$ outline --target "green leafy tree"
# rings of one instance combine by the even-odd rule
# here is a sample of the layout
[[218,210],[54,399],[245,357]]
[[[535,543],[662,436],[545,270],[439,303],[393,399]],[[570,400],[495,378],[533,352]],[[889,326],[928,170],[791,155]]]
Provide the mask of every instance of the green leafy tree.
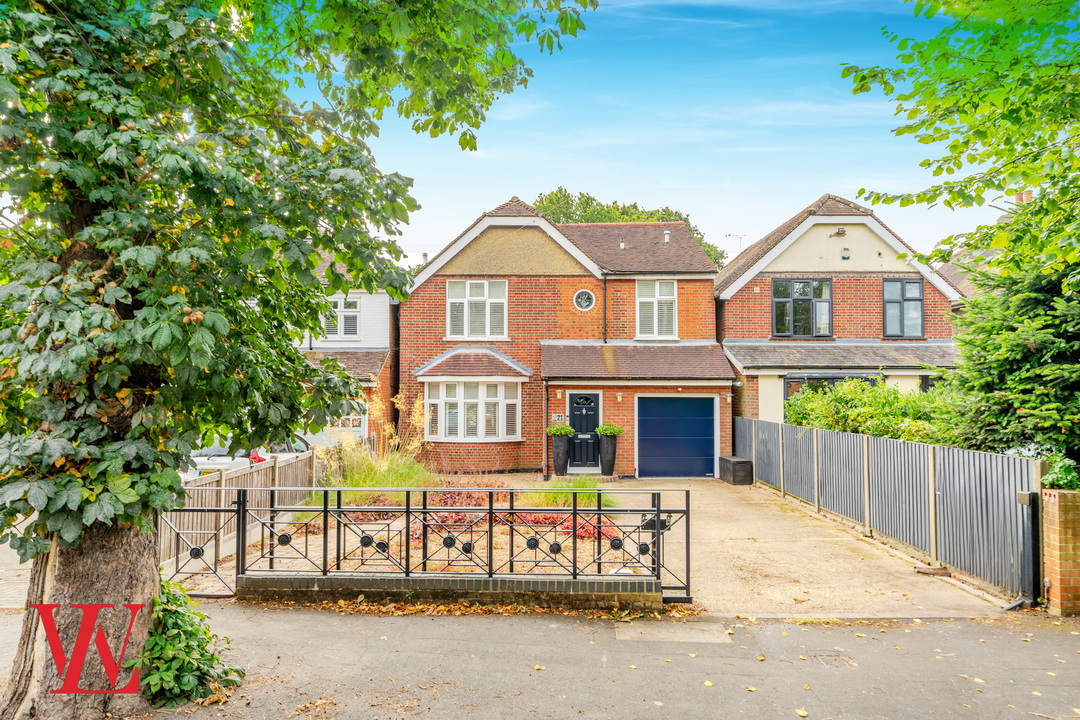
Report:
[[706,241],[702,232],[691,223],[688,215],[668,207],[652,210],[641,209],[636,202],[628,205],[617,202],[604,203],[587,193],[574,194],[561,186],[552,192],[539,194],[532,205],[556,223],[658,222],[683,222],[688,230],[718,267],[722,267],[726,258],[726,252]]
[[960,363],[948,381],[963,395],[964,412],[959,414],[956,431],[963,446],[992,451],[1015,449],[1062,455],[1074,465],[1080,461],[1080,298],[1077,293],[1062,286],[1080,270],[1074,265],[1048,272],[1035,260],[1009,274],[978,272],[973,277],[980,294],[970,300],[965,311],[957,320],[961,333],[957,337]]
[[[576,32],[586,0],[566,7],[544,0],[529,4],[426,2],[398,4],[195,0],[128,3],[122,0],[22,1],[0,4],[0,187],[13,201],[0,217],[0,536],[33,564],[27,603],[149,603],[160,583],[151,517],[184,502],[179,472],[199,438],[229,433],[237,445],[256,446],[301,428],[313,430],[354,409],[359,389],[336,363],[313,367],[295,346],[304,332],[318,333],[328,303],[315,270],[321,255],[335,258],[325,276],[330,293],[357,285],[402,297],[408,276],[394,263],[402,254],[392,238],[417,204],[408,196],[411,180],[379,171],[364,141],[386,109],[406,115],[429,134],[457,133],[465,147],[495,96],[524,84],[528,75],[512,39],[521,34],[552,50],[562,32]],[[39,643],[37,614],[28,612],[0,718],[87,718],[130,714],[142,707],[133,695],[52,695],[62,681]],[[314,76],[329,106],[293,104],[286,91]],[[60,611],[56,626],[65,649],[73,646],[80,613]],[[150,629],[149,611],[138,615],[127,649],[132,655],[142,651]],[[80,686],[91,689],[110,688],[103,666],[87,663]],[[102,625],[112,639],[126,634],[128,617],[102,612]]]
[[1015,213],[1011,223],[980,226],[975,231],[946,239],[928,259],[945,261],[958,249],[973,257],[995,250],[989,264],[1003,273],[1022,269],[1032,257],[1049,270],[1070,270],[1065,280],[1074,287],[1080,280],[1080,234],[1078,230],[1080,191],[1080,124],[1076,123],[1080,84],[1076,58],[1080,56],[1080,4],[1073,0],[1043,0],[1034,4],[1009,0],[935,0],[915,3],[916,16],[929,19],[941,13],[949,21],[929,40],[915,40],[885,31],[900,53],[897,68],[847,66],[842,73],[852,78],[856,94],[878,89],[897,104],[897,113],[905,122],[893,132],[941,150],[941,155],[921,162],[940,180],[915,193],[859,192],[874,202],[941,204],[951,208],[979,206],[1027,189],[1038,188],[1032,202],[1001,208]]

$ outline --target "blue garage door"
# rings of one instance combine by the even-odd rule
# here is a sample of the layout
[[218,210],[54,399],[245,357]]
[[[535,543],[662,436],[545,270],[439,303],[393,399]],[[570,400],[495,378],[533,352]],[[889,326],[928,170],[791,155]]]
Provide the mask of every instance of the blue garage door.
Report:
[[639,397],[638,402],[638,471],[640,477],[671,476],[712,476],[714,472],[714,398],[676,397]]

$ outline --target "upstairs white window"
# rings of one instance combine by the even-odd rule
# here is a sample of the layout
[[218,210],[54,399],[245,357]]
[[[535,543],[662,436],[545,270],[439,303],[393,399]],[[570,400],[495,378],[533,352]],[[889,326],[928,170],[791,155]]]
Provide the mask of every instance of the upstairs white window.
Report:
[[638,280],[637,285],[637,336],[644,338],[674,338],[677,334],[677,303],[676,280]]
[[328,339],[342,338],[355,339],[359,336],[359,321],[360,315],[358,299],[337,298],[331,301],[331,310],[324,319],[324,332]]
[[505,339],[507,335],[507,280],[452,280],[447,282],[447,336],[453,338],[484,339]]
[[481,378],[475,381],[465,380],[458,382],[426,382],[425,404],[426,418],[426,439],[433,441],[464,441],[487,442],[520,439],[520,382],[484,382]]

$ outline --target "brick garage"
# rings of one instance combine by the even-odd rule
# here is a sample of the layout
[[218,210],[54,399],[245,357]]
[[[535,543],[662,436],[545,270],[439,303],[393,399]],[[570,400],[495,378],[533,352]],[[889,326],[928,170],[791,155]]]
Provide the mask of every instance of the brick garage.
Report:
[[1053,615],[1071,615],[1080,614],[1080,492],[1054,489],[1043,491],[1042,508],[1044,577],[1049,584],[1046,590],[1046,598],[1049,612]]
[[[714,451],[719,455],[732,455],[732,407],[730,403],[731,385],[719,385],[623,384],[590,385],[588,381],[568,381],[555,385],[549,385],[548,400],[551,413],[566,414],[568,394],[572,392],[585,392],[601,394],[601,422],[614,423],[623,427],[625,431],[618,439],[615,470],[617,475],[632,476],[638,475],[635,465],[635,447],[638,423],[636,412],[638,396],[693,397],[717,397],[716,425],[718,430],[718,440]],[[552,451],[549,440],[549,459]]]

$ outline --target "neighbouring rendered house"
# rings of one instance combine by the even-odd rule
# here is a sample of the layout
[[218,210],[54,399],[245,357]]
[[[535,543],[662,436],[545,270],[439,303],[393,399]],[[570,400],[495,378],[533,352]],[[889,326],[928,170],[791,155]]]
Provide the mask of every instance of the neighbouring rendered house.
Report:
[[[392,399],[397,393],[398,332],[397,321],[398,306],[385,292],[369,293],[360,289],[330,296],[331,311],[323,320],[323,331],[319,335],[305,334],[301,345],[310,361],[316,362],[325,357],[336,358],[349,374],[358,380],[363,388],[365,412],[342,418],[308,440],[317,445],[327,445],[381,434],[383,424],[394,419]],[[329,262],[324,260],[316,270],[317,277],[323,278]]]
[[785,400],[809,383],[831,384],[846,378],[881,378],[904,389],[927,389],[933,373],[925,366],[950,367],[957,360],[949,315],[962,300],[961,294],[944,276],[912,258],[914,251],[867,208],[835,195],[823,196],[731,260],[715,278],[719,339],[736,372],[735,415],[773,421],[783,421]]
[[550,423],[565,422],[576,430],[571,447],[570,473],[599,473],[597,424],[611,422],[626,428],[618,443],[616,474],[634,476],[715,476],[718,456],[731,455],[733,370],[716,339],[714,288],[716,267],[681,223],[554,224],[527,204],[515,198],[483,215],[426,264],[417,275],[409,299],[400,305],[400,388],[406,408],[422,404],[428,464],[440,472],[551,470],[551,447],[545,430]]

